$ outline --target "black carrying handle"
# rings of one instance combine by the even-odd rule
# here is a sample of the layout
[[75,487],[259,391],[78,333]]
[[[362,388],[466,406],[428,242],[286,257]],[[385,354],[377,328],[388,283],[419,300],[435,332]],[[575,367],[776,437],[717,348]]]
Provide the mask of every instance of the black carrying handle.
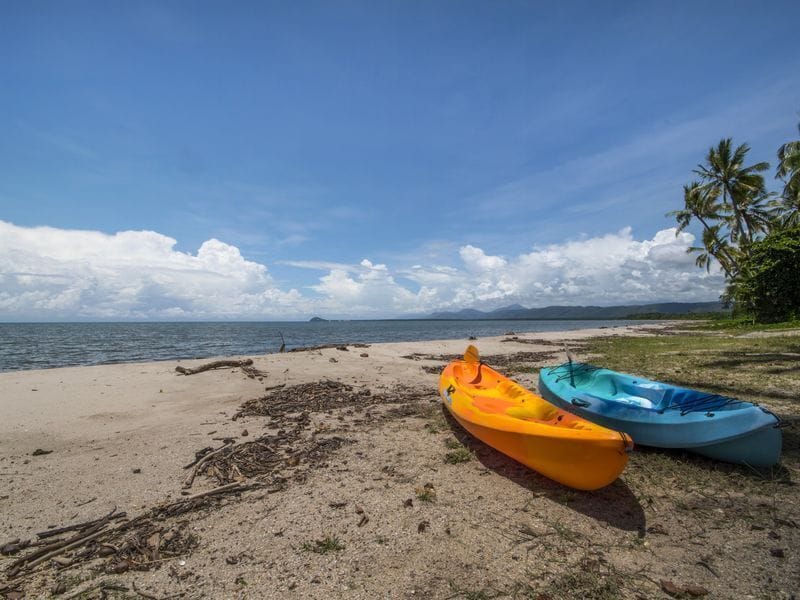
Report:
[[584,400],[577,398],[572,398],[571,403],[572,405],[580,407],[587,407],[591,405],[591,403],[585,400]]

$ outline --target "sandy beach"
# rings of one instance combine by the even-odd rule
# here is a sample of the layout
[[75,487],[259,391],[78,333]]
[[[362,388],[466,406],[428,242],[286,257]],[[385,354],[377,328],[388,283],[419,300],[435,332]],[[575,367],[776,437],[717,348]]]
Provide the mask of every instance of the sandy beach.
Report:
[[[798,557],[800,512],[797,502],[777,504],[769,487],[745,489],[738,483],[749,475],[682,452],[636,452],[620,480],[598,492],[577,492],[545,479],[469,437],[443,414],[437,392],[438,373],[449,356],[463,353],[467,339],[328,348],[255,356],[250,375],[237,366],[181,376],[175,366],[195,367],[211,360],[157,362],[0,373],[0,543],[38,539],[35,534],[125,510],[128,520],[145,514],[147,537],[125,562],[113,555],[86,559],[63,552],[60,565],[48,562],[7,577],[15,561],[32,548],[0,557],[0,591],[7,597],[57,597],[184,598],[572,598],[659,598],[672,596],[664,582],[677,585],[677,595],[720,598],[790,598],[800,586]],[[487,361],[524,363],[533,367],[563,362],[562,342],[612,335],[654,335],[653,325],[521,335],[475,340]],[[282,459],[256,477],[222,464],[197,474],[190,488],[185,483],[198,450],[250,443],[264,436]],[[194,507],[169,514],[155,510],[219,486],[256,483],[259,487],[205,498]],[[285,411],[259,415],[265,404],[254,403],[240,416],[241,407],[268,394],[284,394]],[[675,483],[688,468],[699,482],[687,493]],[[464,462],[448,461],[448,452],[463,445],[471,452]],[[536,374],[515,374],[524,386],[535,389]],[[731,484],[722,496],[715,485],[727,480]],[[290,398],[314,400],[303,409]]]

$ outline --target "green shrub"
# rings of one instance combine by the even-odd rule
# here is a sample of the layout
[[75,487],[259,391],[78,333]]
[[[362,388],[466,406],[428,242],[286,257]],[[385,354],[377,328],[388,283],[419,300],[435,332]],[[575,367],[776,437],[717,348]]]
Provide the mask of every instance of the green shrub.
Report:
[[800,226],[774,231],[761,240],[754,243],[744,259],[739,273],[730,289],[730,293],[737,306],[737,312],[742,311],[752,315],[756,321],[764,323],[787,321],[800,318]]

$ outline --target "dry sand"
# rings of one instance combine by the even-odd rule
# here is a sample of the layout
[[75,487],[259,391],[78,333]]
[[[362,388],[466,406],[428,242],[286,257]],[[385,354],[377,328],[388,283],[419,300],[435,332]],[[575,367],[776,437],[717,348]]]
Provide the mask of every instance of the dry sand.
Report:
[[[163,529],[179,528],[197,544],[144,570],[109,575],[110,559],[95,558],[59,572],[48,564],[7,583],[3,574],[17,556],[0,556],[0,591],[12,598],[17,588],[32,598],[47,597],[59,581],[67,588],[63,596],[99,597],[272,598],[441,598],[536,597],[667,598],[661,580],[715,597],[789,598],[798,585],[796,546],[764,540],[764,559],[740,563],[734,557],[742,544],[758,544],[776,526],[755,520],[752,529],[709,531],[704,511],[725,510],[734,502],[770,502],[770,498],[746,498],[734,488],[717,505],[701,507],[695,520],[673,515],[669,493],[655,494],[654,487],[671,483],[631,477],[634,460],[617,483],[596,493],[576,492],[537,475],[470,438],[442,414],[437,394],[438,372],[445,356],[463,353],[466,339],[322,349],[251,357],[263,377],[249,378],[236,367],[185,376],[175,373],[176,361],[0,373],[0,540],[33,538],[43,530],[100,517],[117,507],[133,517],[159,505],[181,499],[182,484],[196,451],[230,437],[241,445],[275,429],[263,415],[232,419],[243,402],[265,395],[267,388],[331,380],[390,397],[401,386],[408,404],[361,404],[312,412],[307,423],[297,426],[299,440],[339,438],[343,445],[312,460],[290,462],[267,480],[267,487],[224,498],[164,522]],[[652,325],[608,329],[522,334],[516,342],[487,337],[476,342],[484,356],[501,356],[536,366],[561,362],[560,342],[600,335],[652,335]],[[449,465],[444,459],[459,440],[472,452],[472,460]],[[686,462],[685,455],[657,454],[643,457],[662,465]],[[199,474],[190,493],[213,489],[219,482]],[[787,547],[787,557],[769,556],[770,545]],[[515,379],[535,390],[535,375],[519,375]],[[125,587],[127,591],[102,590],[109,583]],[[316,544],[335,539],[342,549]],[[209,361],[181,361],[190,368]],[[672,473],[669,465],[653,477]],[[33,456],[38,448],[52,453]]]

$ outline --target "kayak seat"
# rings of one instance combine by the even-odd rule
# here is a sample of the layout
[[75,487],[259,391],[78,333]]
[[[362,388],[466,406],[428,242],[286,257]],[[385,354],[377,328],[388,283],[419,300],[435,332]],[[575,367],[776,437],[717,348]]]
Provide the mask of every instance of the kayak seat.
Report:
[[655,406],[652,401],[647,398],[636,396],[622,394],[618,394],[611,397],[613,401],[642,408],[651,409]]
[[611,397],[612,400],[622,403],[636,406],[647,409],[656,409],[669,403],[673,393],[673,389],[655,384],[645,384],[637,385],[625,382],[621,382],[619,393]]

